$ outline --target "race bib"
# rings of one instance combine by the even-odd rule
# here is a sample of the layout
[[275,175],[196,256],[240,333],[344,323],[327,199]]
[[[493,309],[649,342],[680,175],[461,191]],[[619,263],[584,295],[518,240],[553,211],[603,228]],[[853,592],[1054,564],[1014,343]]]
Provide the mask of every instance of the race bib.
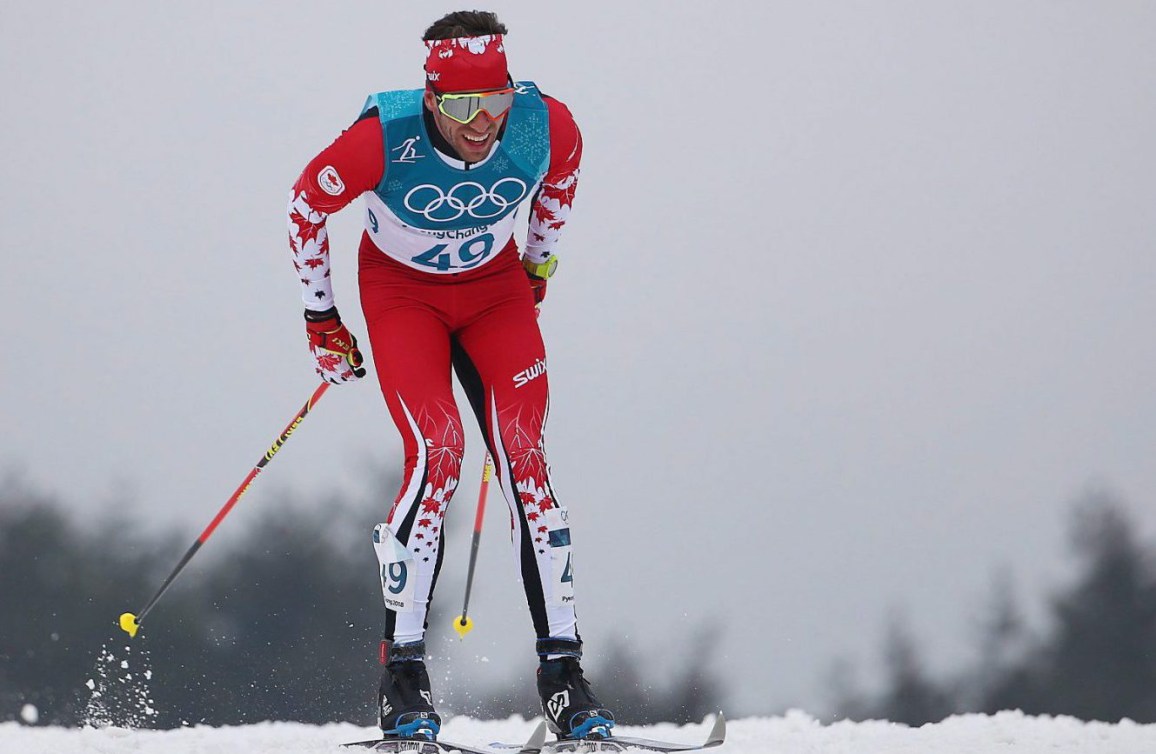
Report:
[[387,525],[383,523],[375,526],[373,533],[373,542],[380,568],[380,577],[383,597],[386,607],[397,612],[412,612],[414,608],[414,585],[416,574],[415,560],[413,555],[394,535]]
[[[437,274],[450,274],[474,269],[494,258],[510,239],[514,232],[517,215],[512,211],[497,219],[478,219],[477,225],[463,229],[438,229],[435,222],[428,228],[419,228],[399,218],[376,194],[369,192],[366,196],[366,229],[371,240],[381,252],[410,268]],[[471,207],[471,203],[454,202],[451,206]],[[415,199],[425,199],[426,194],[418,193]],[[435,199],[429,202],[429,207],[437,204]]]
[[552,577],[552,584],[547,603],[552,606],[568,605],[574,603],[573,574],[573,561],[567,508],[552,508],[545,512]]

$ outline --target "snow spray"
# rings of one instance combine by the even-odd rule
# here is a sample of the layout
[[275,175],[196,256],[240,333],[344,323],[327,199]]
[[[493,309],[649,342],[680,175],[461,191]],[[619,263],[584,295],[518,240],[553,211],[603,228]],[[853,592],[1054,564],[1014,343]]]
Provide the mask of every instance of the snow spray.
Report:
[[86,682],[89,693],[84,722],[86,726],[101,728],[112,727],[131,729],[151,727],[157,715],[149,688],[152,672],[149,654],[138,643],[135,651],[127,644],[119,652],[105,643],[98,657],[93,674]]

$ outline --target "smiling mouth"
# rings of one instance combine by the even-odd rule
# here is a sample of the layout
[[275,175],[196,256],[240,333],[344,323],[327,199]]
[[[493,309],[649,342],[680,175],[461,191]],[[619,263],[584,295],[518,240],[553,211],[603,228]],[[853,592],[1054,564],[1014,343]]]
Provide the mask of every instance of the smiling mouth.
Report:
[[467,134],[463,134],[464,139],[471,144],[476,145],[483,145],[489,138],[489,133],[478,136],[472,136]]

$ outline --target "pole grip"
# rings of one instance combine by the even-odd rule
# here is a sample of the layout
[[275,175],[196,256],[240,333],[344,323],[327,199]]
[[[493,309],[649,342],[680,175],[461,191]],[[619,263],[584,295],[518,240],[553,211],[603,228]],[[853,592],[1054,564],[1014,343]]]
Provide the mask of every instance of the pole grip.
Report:
[[480,533],[482,529],[488,489],[494,470],[492,458],[487,451],[484,466],[482,479],[479,491],[479,496],[476,511],[474,526],[474,533]]

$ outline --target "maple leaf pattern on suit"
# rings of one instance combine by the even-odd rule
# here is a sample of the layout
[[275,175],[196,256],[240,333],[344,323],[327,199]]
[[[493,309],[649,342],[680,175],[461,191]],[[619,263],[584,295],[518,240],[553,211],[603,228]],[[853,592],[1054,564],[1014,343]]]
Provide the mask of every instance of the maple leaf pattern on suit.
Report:
[[[546,225],[555,218],[555,212],[548,206],[541,202],[536,202],[532,208],[533,220],[539,225]],[[540,235],[536,233],[534,235]]]
[[513,465],[513,474],[516,480],[523,480],[531,477],[539,479],[546,479],[546,458],[542,433],[545,417],[538,410],[521,408],[503,410],[500,415],[501,435],[509,457]]
[[318,221],[311,221],[293,205],[289,214],[290,226],[290,241],[293,249],[304,254],[317,254],[325,244],[327,239],[324,214]]
[[555,507],[556,505],[547,483],[539,484],[533,476],[516,483],[519,498],[522,503],[522,507],[526,512],[526,520],[535,524],[545,512]]
[[332,287],[330,279],[330,261],[328,235],[326,228],[327,214],[311,206],[304,191],[295,189],[291,194],[288,210],[288,223],[290,246],[294,259],[294,266],[300,275],[305,301],[310,305],[323,309],[334,305]]
[[528,225],[527,253],[534,262],[542,262],[552,253],[560,238],[562,230],[569,216],[577,188],[579,169],[555,178],[544,180],[534,200]]
[[428,480],[436,488],[446,487],[446,482],[452,480],[451,493],[460,475],[465,439],[464,432],[456,408],[452,405],[437,404],[414,417],[425,438]]
[[539,521],[545,512],[557,506],[548,478],[549,470],[547,465],[542,432],[544,417],[537,410],[521,409],[512,409],[501,413],[502,438],[507,450],[515,483],[515,489],[525,519],[532,532],[540,530]]
[[544,182],[541,189],[541,196],[558,204],[568,209],[573,203],[578,181],[578,169],[552,182]]
[[[450,501],[459,483],[464,446],[464,432],[455,408],[449,405],[440,404],[418,413],[415,420],[423,436],[422,441],[425,447],[425,471],[426,483],[416,504],[418,513],[410,543],[415,553],[421,555],[424,562],[436,557],[441,544],[442,523]],[[414,468],[410,473],[420,474],[423,470]]]

